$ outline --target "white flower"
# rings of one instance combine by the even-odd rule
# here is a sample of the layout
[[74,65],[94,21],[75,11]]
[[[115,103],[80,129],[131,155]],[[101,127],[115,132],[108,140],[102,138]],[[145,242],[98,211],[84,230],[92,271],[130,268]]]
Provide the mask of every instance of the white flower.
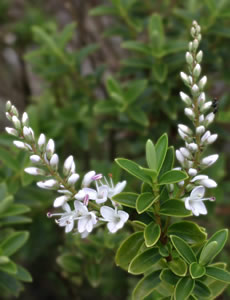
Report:
[[74,185],[76,183],[80,176],[78,175],[80,174],[74,173],[68,178],[67,183],[70,185]]
[[38,141],[38,146],[39,150],[43,152],[43,151],[45,147],[46,138],[44,134],[42,134],[44,133],[40,134]]
[[94,171],[90,171],[88,172],[84,175],[84,177],[82,182],[82,186],[84,187],[88,187],[91,183],[92,182],[94,177],[96,174],[96,172]]
[[191,167],[188,171],[188,174],[191,176],[196,176],[198,171],[196,169],[192,168]]
[[22,122],[23,126],[28,126],[29,122],[29,118],[27,113],[25,111],[22,116]]
[[65,212],[63,213],[57,213],[53,214],[49,213],[46,215],[49,217],[57,216],[61,216],[60,219],[56,220],[56,222],[59,226],[64,227],[65,227],[65,232],[67,233],[73,230],[74,224],[74,220],[76,220],[78,216],[78,213],[76,209],[72,211],[68,203],[64,203],[62,206],[62,207]]
[[65,176],[69,175],[69,174],[73,168],[74,171],[75,169],[75,164],[74,162],[73,157],[71,154],[65,161],[64,163],[63,172]]
[[39,155],[32,155],[31,154],[30,159],[32,163],[37,163],[41,162],[41,159]]
[[185,108],[184,111],[185,115],[192,120],[196,119],[195,118],[195,114],[193,110],[189,108]]
[[180,150],[176,150],[176,157],[179,162],[183,165],[184,163],[184,157],[181,152]]
[[59,161],[59,158],[57,154],[55,154],[57,153],[53,154],[50,160],[50,166],[53,168],[51,169],[57,170]]
[[186,134],[188,135],[192,135],[193,133],[193,131],[187,126],[183,124],[179,124],[178,127],[178,128]]
[[124,211],[120,210],[117,210],[117,208],[114,209],[110,207],[106,206],[102,206],[100,210],[100,212],[103,218],[100,219],[103,221],[108,222],[107,225],[108,230],[112,233],[114,233],[116,232],[123,227],[125,223],[128,219],[129,218],[129,214]]
[[108,197],[109,187],[105,185],[101,185],[99,186],[96,181],[96,191],[95,189],[87,188],[83,188],[82,190],[85,194],[85,196],[88,195],[88,198],[91,200],[95,200],[97,204],[100,204],[106,202]]
[[50,180],[42,181],[37,182],[37,186],[44,189],[50,189],[57,188],[59,184],[58,185],[58,181],[53,179],[48,179]]
[[55,149],[55,144],[53,140],[54,139],[49,139],[49,140],[46,146],[46,154],[48,159],[52,159],[51,158],[54,153]]
[[188,95],[183,92],[180,92],[180,96],[182,101],[188,106],[190,106],[192,104],[192,100],[191,99]]
[[200,89],[203,90],[207,82],[207,77],[205,76],[203,76],[200,80],[198,84]]
[[27,150],[32,150],[31,146],[28,144],[21,141],[13,141],[13,143],[17,148]]
[[18,136],[18,131],[16,129],[8,127],[5,128],[5,129],[7,133],[14,136]]
[[202,125],[198,126],[196,129],[196,133],[199,135],[203,134],[205,131],[205,127]]
[[203,198],[205,193],[205,188],[202,186],[196,186],[192,191],[189,197],[185,198],[185,206],[187,210],[191,210],[193,214],[193,215],[198,216],[201,214],[205,215],[207,214],[207,210],[203,202],[202,201],[208,200],[213,201],[216,199],[212,198]]
[[204,123],[205,121],[205,126],[208,126],[209,125],[214,121],[215,115],[213,112],[209,113],[205,118]]
[[41,169],[34,167],[27,167],[29,168],[25,168],[24,171],[29,174],[32,175],[36,176],[37,175],[45,175],[45,171]]
[[92,231],[94,226],[97,222],[97,218],[95,212],[91,211],[90,213],[87,208],[82,202],[78,201],[74,201],[74,205],[76,210],[77,210],[79,216],[78,219],[78,232],[80,233],[84,233],[85,231],[90,232]]

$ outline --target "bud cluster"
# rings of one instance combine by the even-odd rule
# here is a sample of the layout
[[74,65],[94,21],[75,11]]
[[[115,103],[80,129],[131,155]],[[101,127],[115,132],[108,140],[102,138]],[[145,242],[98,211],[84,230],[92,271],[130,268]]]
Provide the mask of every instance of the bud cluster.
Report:
[[[37,182],[37,186],[43,189],[54,190],[61,195],[54,200],[53,207],[60,208],[64,211],[60,213],[48,213],[47,217],[57,216],[60,218],[56,221],[59,226],[64,227],[66,233],[72,231],[77,222],[76,231],[80,233],[85,238],[101,221],[107,223],[108,230],[113,233],[122,228],[129,217],[128,213],[122,210],[118,210],[117,204],[112,201],[112,197],[122,191],[126,185],[126,181],[120,182],[115,185],[111,177],[109,182],[102,174],[98,174],[94,171],[87,172],[83,177],[80,189],[76,190],[75,185],[78,183],[80,176],[76,171],[76,166],[72,155],[66,158],[62,167],[62,176],[59,172],[60,167],[59,158],[55,151],[55,143],[52,139],[48,139],[42,132],[36,141],[35,135],[31,127],[29,127],[29,119],[28,115],[25,111],[20,120],[18,110],[9,100],[6,104],[6,116],[13,124],[14,128],[6,127],[6,132],[20,139],[13,142],[17,148],[25,150],[29,152],[32,166],[25,168],[25,172],[31,175],[38,176],[42,176],[44,179]],[[110,200],[110,206],[101,205]],[[73,210],[68,202],[73,200]],[[90,188],[91,183],[95,183],[95,188]],[[95,209],[90,211],[90,208]]]
[[192,121],[193,127],[192,129],[183,124],[178,124],[178,132],[180,136],[185,142],[185,146],[177,150],[176,151],[176,156],[183,169],[188,173],[189,177],[185,182],[180,182],[180,195],[191,191],[190,197],[185,198],[186,208],[191,210],[194,215],[206,214],[207,212],[202,200],[213,200],[213,198],[200,198],[198,195],[198,190],[203,196],[205,192],[205,188],[214,188],[217,186],[216,182],[205,175],[200,174],[204,169],[214,164],[218,158],[218,154],[202,157],[208,145],[214,143],[217,138],[217,134],[213,134],[208,130],[208,126],[214,121],[215,116],[214,112],[210,111],[212,107],[212,101],[207,101],[204,89],[207,82],[207,76],[201,76],[201,64],[203,57],[203,52],[198,48],[202,38],[201,33],[201,29],[197,22],[193,21],[191,31],[191,35],[193,39],[189,44],[185,57],[188,67],[188,74],[181,72],[180,75],[182,80],[189,89],[190,91],[190,95],[183,92],[180,92],[181,99],[186,106],[184,110],[185,115]]

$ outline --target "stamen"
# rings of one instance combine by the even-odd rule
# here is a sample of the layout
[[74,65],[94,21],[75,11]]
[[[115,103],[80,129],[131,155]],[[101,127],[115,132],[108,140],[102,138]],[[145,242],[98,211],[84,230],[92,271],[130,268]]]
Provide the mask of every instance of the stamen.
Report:
[[92,179],[93,180],[99,180],[103,177],[102,174],[97,174],[93,176]]
[[49,218],[53,217],[52,216],[52,215],[49,211],[47,214],[48,219]]
[[83,200],[83,204],[87,206],[88,206],[89,200],[89,196],[87,193]]

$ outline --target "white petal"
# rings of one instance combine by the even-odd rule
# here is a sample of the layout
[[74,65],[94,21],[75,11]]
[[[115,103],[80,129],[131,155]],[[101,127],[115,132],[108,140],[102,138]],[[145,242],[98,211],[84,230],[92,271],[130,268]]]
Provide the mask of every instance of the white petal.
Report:
[[191,181],[192,182],[196,182],[194,181],[206,179],[209,177],[206,175],[198,175],[194,177]]
[[79,190],[77,194],[75,194],[74,198],[78,200],[83,200],[84,199],[86,195],[84,191],[83,190]]
[[87,208],[82,202],[78,201],[75,200],[74,202],[74,206],[77,213],[78,212],[82,215],[86,215],[88,214],[88,210]]
[[191,210],[192,209],[189,202],[190,198],[188,196],[185,200],[185,207],[187,210]]
[[114,219],[115,214],[115,210],[110,207],[106,206],[103,206],[100,208],[100,212],[104,219],[108,221],[113,221]]
[[122,182],[117,183],[115,187],[113,192],[113,196],[122,192],[124,189],[127,183],[126,181],[122,181]]
[[120,218],[122,221],[123,222],[125,223],[128,219],[129,218],[129,214],[127,212],[120,210],[118,210],[118,214]]
[[114,222],[109,222],[107,225],[108,230],[112,233],[115,233],[118,229],[116,225],[118,225]]
[[88,171],[90,172],[86,173],[84,177],[82,182],[82,186],[86,187],[89,186],[92,181],[92,177],[95,176],[96,172],[94,171]]
[[78,229],[79,233],[83,233],[86,229],[87,221],[88,223],[88,218],[86,217],[82,217],[84,218],[79,219],[78,224]]
[[66,212],[71,212],[71,209],[69,204],[68,203],[64,203],[62,207]]
[[97,198],[97,191],[93,189],[89,188],[84,188],[82,189],[86,196],[87,194],[89,197],[89,199],[94,200],[98,199]]
[[192,202],[192,204],[193,210],[194,208],[196,212],[200,212],[198,213],[200,214],[206,215],[207,214],[207,210],[203,202],[201,201],[196,201]]
[[205,179],[199,182],[202,184],[206,187],[209,188],[213,188],[217,187],[217,183],[213,180],[209,178],[207,179]]
[[205,188],[202,186],[198,186],[194,188],[191,193],[190,198],[190,199],[194,200],[192,199],[198,199],[196,198],[200,199],[204,197],[205,192]]
[[68,197],[66,196],[59,196],[61,197],[57,197],[54,201],[53,206],[56,207],[62,206],[68,199]]
[[65,230],[66,233],[71,232],[74,226],[74,221],[68,221],[70,222],[66,225]]

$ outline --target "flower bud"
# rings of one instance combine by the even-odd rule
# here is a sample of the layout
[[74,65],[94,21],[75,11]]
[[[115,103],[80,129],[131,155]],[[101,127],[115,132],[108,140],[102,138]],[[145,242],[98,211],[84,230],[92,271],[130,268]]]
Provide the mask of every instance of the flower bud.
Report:
[[192,43],[192,50],[195,51],[196,51],[199,45],[199,40],[198,39],[194,39],[194,41]]
[[211,155],[206,157],[201,160],[201,164],[206,167],[208,167],[214,164],[217,160],[219,156],[218,154],[213,154],[215,155]]
[[201,72],[201,68],[200,64],[196,64],[195,68],[193,69],[193,73],[194,77],[198,78],[200,76]]
[[199,88],[202,90],[203,90],[207,82],[207,76],[203,76],[200,80],[198,84]]
[[45,175],[45,171],[41,169],[34,167],[27,167],[29,168],[25,168],[24,171],[29,174],[32,175],[36,176],[37,175]]
[[8,120],[11,121],[12,121],[12,117],[10,113],[6,112],[5,114]]
[[201,138],[201,142],[202,144],[205,143],[208,138],[208,136],[209,138],[211,134],[210,131],[206,131],[202,137]]
[[200,110],[202,113],[207,111],[208,110],[212,107],[212,101],[209,101],[205,103],[200,107]]
[[193,133],[191,129],[187,126],[183,124],[178,124],[178,128],[184,132],[184,133],[188,135],[192,135]]
[[40,163],[41,161],[41,159],[39,155],[31,155],[30,158],[31,162],[34,163]]
[[189,85],[189,80],[188,75],[183,72],[180,72],[180,76],[183,81],[185,84],[185,85]]
[[21,128],[21,123],[17,116],[14,115],[12,118],[12,121],[16,129],[20,130]]
[[191,98],[186,94],[182,92],[180,92],[180,95],[181,99],[187,106],[191,106],[192,102]]
[[22,125],[24,126],[28,126],[29,124],[29,120],[28,115],[25,111],[22,116]]
[[17,108],[13,105],[11,107],[11,111],[14,116],[18,117],[19,115]]
[[25,126],[23,128],[23,133],[24,137],[26,140],[26,141],[30,142],[34,141],[34,134],[32,128]]
[[203,57],[203,53],[201,49],[197,54],[196,57],[197,62],[200,63],[201,63]]
[[50,165],[52,169],[56,171],[58,168],[59,158],[57,154],[53,154],[50,160]]
[[194,84],[191,89],[191,92],[194,97],[198,96],[199,92],[200,92],[199,87],[195,84]]
[[45,148],[46,138],[44,134],[42,134],[44,133],[40,134],[38,141],[38,147],[41,152],[43,152]]
[[185,141],[187,141],[189,137],[189,136],[182,131],[183,130],[178,129],[178,132],[181,138]]
[[55,149],[55,144],[53,140],[54,139],[49,139],[47,144],[46,147],[46,155],[49,161],[51,158],[54,153]]
[[205,125],[206,126],[210,125],[214,120],[215,116],[216,115],[212,112],[210,113],[206,116],[204,121]]
[[63,205],[64,205],[65,202],[69,200],[69,197],[65,195],[58,197],[54,200],[53,206],[55,207],[59,207]]
[[63,168],[63,172],[64,176],[68,176],[71,170],[73,163],[74,165],[73,157],[72,155],[70,156],[65,160]]
[[189,41],[188,48],[191,53],[193,46],[192,42],[190,42]]
[[19,141],[13,141],[13,143],[17,148],[21,149],[28,150],[27,144],[23,142]]
[[190,32],[192,37],[194,38],[195,36],[196,31],[194,27],[191,27],[191,28]]
[[189,159],[193,157],[192,156],[188,149],[184,147],[182,147],[181,146],[180,151],[184,157]]
[[199,123],[202,124],[204,120],[204,115],[203,114],[199,116]]
[[198,145],[195,143],[190,143],[186,145],[189,150],[193,152],[196,152],[198,149]]
[[202,124],[200,127],[199,125],[196,129],[196,134],[199,135],[203,134],[205,132],[205,128]]
[[192,168],[191,167],[188,171],[188,174],[193,177],[194,176],[196,176],[198,171],[196,169]]
[[12,105],[11,101],[8,100],[6,103],[5,108],[8,113],[11,109]]
[[190,52],[186,52],[185,59],[186,57],[186,61],[190,66],[193,62],[193,57],[191,53]]
[[202,38],[201,34],[198,34],[197,39],[199,42],[200,42]]
[[201,106],[205,103],[206,97],[204,92],[202,92],[198,98],[198,105]]
[[80,174],[75,173],[73,174],[68,178],[67,183],[70,185],[74,185],[76,183],[80,176],[78,175]]
[[5,129],[8,134],[12,135],[17,137],[19,135],[17,130],[13,128],[7,127]]
[[193,110],[189,108],[185,108],[184,111],[185,115],[190,119],[193,121],[195,118],[195,114]]
[[49,189],[47,190],[58,188],[59,184],[57,180],[51,179],[49,179],[49,180],[37,182],[37,186],[43,189]]
[[211,144],[215,142],[218,136],[217,134],[215,134],[211,135],[211,136],[207,138],[207,144]]
[[179,162],[183,165],[184,163],[184,157],[181,152],[180,150],[176,150],[176,157]]

